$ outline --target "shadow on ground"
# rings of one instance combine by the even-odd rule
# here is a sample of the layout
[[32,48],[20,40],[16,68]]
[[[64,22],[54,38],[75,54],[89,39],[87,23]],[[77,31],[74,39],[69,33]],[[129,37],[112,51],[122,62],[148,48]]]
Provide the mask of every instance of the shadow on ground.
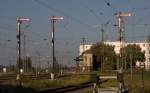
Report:
[[0,93],[32,93],[34,90],[32,88],[19,86],[13,85],[15,86],[11,85],[1,85],[0,83]]

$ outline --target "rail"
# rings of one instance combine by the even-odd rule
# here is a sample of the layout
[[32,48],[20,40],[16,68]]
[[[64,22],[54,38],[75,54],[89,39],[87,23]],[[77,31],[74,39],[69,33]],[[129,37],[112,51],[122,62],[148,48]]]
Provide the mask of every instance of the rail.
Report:
[[85,88],[93,86],[93,83],[91,82],[86,82],[88,83],[84,83],[79,85],[73,86],[69,86],[57,88],[50,89],[46,89],[33,92],[34,93],[60,93],[69,92],[82,89]]

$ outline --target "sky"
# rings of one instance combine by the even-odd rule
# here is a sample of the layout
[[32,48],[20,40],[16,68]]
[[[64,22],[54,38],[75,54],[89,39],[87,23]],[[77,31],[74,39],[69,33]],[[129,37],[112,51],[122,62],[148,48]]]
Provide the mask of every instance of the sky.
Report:
[[[120,12],[131,12],[133,16],[129,17],[124,17],[125,25],[125,33],[127,41],[144,41],[150,33],[150,20],[149,22],[150,14],[150,0],[0,0],[0,64],[7,65],[12,64],[16,64],[17,54],[17,45],[16,32],[17,28],[16,19],[18,17],[30,18],[30,22],[23,22],[21,26],[21,30],[22,34],[21,36],[22,40],[22,58],[25,54],[31,56],[34,64],[42,64],[42,66],[47,66],[47,61],[52,62],[52,58],[51,35],[51,25],[50,16],[63,16],[65,20],[57,20],[55,26],[56,30],[55,31],[56,42],[55,43],[56,47],[55,52],[56,50],[56,57],[59,63],[68,65],[73,66],[77,63],[73,60],[79,53],[79,45],[82,44],[82,39],[84,36],[86,44],[90,44],[100,42],[101,38],[101,32],[102,24],[108,24],[103,27],[104,31],[104,39],[113,41],[117,40],[118,36],[117,30],[115,26],[117,20],[114,14]],[[24,46],[24,35],[25,37],[25,49]]]

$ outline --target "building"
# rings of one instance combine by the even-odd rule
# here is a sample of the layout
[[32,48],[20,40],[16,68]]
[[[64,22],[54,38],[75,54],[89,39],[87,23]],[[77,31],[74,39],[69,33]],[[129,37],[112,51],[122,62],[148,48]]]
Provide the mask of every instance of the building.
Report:
[[80,45],[79,48],[79,58],[77,58],[81,60],[78,60],[78,67],[80,68],[77,68],[81,71],[90,71],[92,69],[93,65],[93,54],[88,51],[88,49],[89,51],[92,46],[92,44],[86,44],[84,45]]
[[93,58],[94,58],[92,53],[88,52],[84,52],[82,55],[82,59],[84,60],[79,61],[79,70],[82,71],[90,71],[92,69],[93,65]]
[[[138,45],[140,47],[142,52],[144,52],[145,53],[145,62],[144,63],[145,63],[145,67],[146,69],[150,69],[150,43],[146,41],[143,42],[132,42],[132,43],[131,42],[126,42],[126,43],[124,43],[124,46],[127,46],[127,45],[132,45],[132,44],[135,44]],[[114,50],[115,50],[116,54],[119,54],[120,53],[120,49],[123,43],[120,43],[119,41],[112,42],[112,41],[106,41],[105,44],[112,45],[114,46]],[[139,64],[137,63],[137,64]],[[139,65],[138,66],[139,66]]]
[[[130,44],[134,44],[138,45],[141,49],[141,51],[145,53],[145,60],[144,64],[145,62],[145,67],[146,69],[150,69],[150,43],[145,41],[143,42],[131,42],[133,43],[129,42],[123,43],[122,41],[121,43],[118,41],[105,41],[104,44],[106,44],[114,46],[114,50],[116,53],[117,54],[121,53],[120,52],[120,48],[124,46],[126,46]],[[78,66],[82,67],[86,67],[89,62],[88,62],[91,58],[85,53],[84,55],[84,51],[85,51],[89,50],[92,46],[94,44],[90,44],[86,45],[87,44],[83,45],[80,45],[79,50],[79,54],[80,56],[83,55],[83,61],[79,61],[81,62],[78,64],[83,64]],[[92,67],[92,62],[91,65]]]
[[79,55],[82,55],[83,52],[89,50],[92,46],[94,44],[84,44],[83,46],[83,44],[79,46]]

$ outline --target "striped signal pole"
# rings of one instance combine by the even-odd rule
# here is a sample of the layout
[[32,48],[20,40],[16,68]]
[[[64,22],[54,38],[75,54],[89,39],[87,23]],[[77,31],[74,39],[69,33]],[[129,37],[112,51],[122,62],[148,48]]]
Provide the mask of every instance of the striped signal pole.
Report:
[[30,21],[30,19],[21,17],[19,17],[16,19],[17,23],[17,36],[18,50],[18,54],[17,67],[17,75],[16,79],[19,81],[19,85],[21,85],[20,70],[21,72],[21,24],[25,21]]
[[51,78],[52,80],[54,78],[55,66],[56,62],[55,51],[55,22],[58,20],[63,20],[65,18],[61,17],[52,16],[51,18],[50,16],[51,24],[51,33],[52,37],[51,35],[52,39],[52,43],[51,41],[52,45],[52,54],[53,58],[52,63],[53,61],[52,65],[52,69]]
[[[126,58],[123,58],[125,54],[123,54],[123,51],[125,53],[125,50],[122,49],[125,45],[124,46],[125,42],[125,33],[124,22],[123,17],[132,16],[132,14],[130,12],[126,13],[119,12],[119,13],[114,14],[116,15],[118,24],[117,24],[119,35],[120,46],[120,50],[123,50],[121,51],[120,52],[120,61],[122,63],[120,63],[118,67],[117,65],[118,69],[117,67],[118,73],[118,75],[122,77],[119,78],[121,78],[119,82],[119,87],[120,93],[124,93],[126,90],[124,85],[123,74],[123,68],[125,68],[126,70]],[[122,65],[124,65],[125,63],[125,66]]]
[[[120,46],[120,50],[124,47],[125,41],[125,33],[124,22],[123,17],[125,17],[129,16],[127,17],[132,16],[132,13],[130,12],[125,13],[121,12],[117,13],[115,13],[115,15],[117,18],[117,24],[119,35]],[[118,64],[120,65],[116,67],[123,68],[123,60],[124,60],[123,57],[123,52],[125,52],[125,50],[123,51],[124,50],[120,51],[120,55],[121,59],[120,57],[120,63],[122,60],[122,63]],[[126,68],[126,61],[125,63],[125,67],[124,68]]]

